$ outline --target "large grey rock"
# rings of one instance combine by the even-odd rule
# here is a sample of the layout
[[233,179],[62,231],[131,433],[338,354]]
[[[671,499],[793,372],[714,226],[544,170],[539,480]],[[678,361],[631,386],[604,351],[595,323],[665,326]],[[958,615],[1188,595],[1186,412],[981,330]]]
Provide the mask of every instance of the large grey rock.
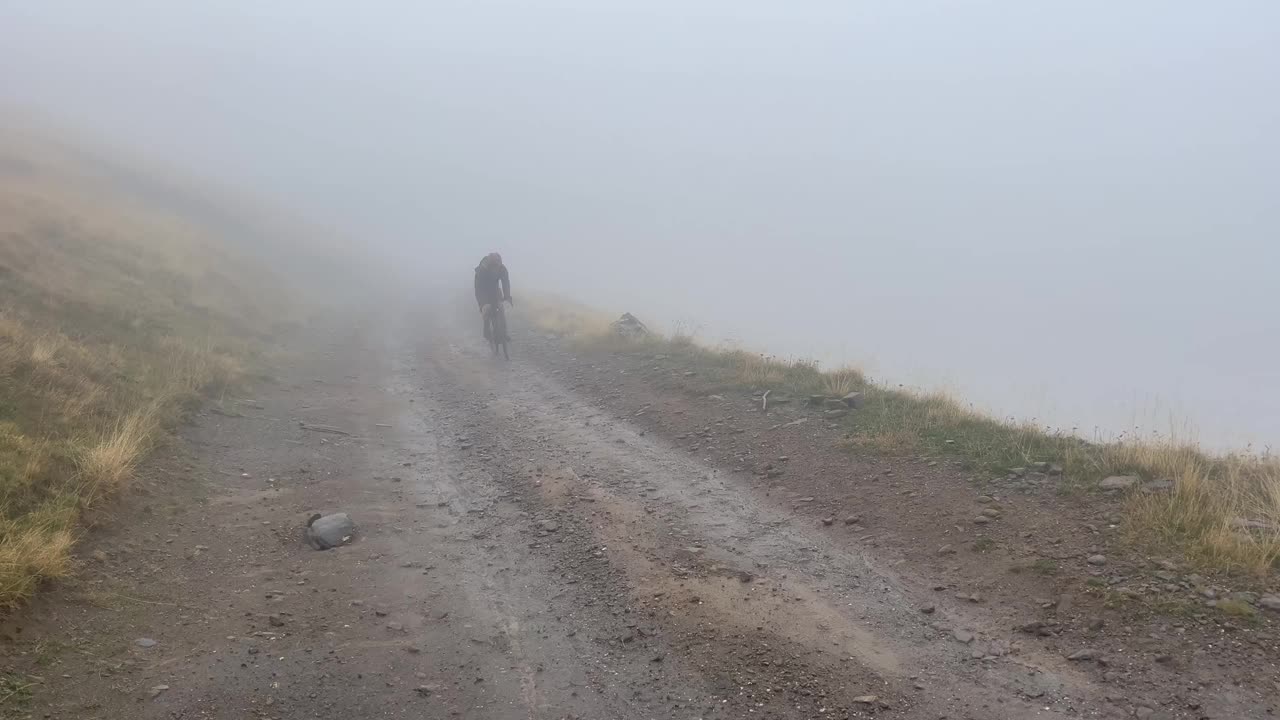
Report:
[[842,400],[844,404],[853,409],[859,409],[863,407],[864,403],[864,397],[862,393],[858,392],[851,392],[843,396]]
[[620,336],[630,338],[638,338],[648,336],[650,332],[646,325],[630,313],[624,313],[619,319],[613,322],[611,326],[613,331]]
[[354,523],[346,513],[336,513],[324,516],[317,514],[312,516],[309,521],[305,532],[305,536],[308,543],[317,550],[326,550],[338,547],[349,542],[354,535],[355,531]]
[[1266,595],[1258,600],[1258,605],[1263,608],[1268,610],[1280,612],[1280,595]]
[[1107,491],[1118,491],[1130,488],[1140,481],[1137,476],[1111,476],[1101,481],[1099,485],[1100,489]]

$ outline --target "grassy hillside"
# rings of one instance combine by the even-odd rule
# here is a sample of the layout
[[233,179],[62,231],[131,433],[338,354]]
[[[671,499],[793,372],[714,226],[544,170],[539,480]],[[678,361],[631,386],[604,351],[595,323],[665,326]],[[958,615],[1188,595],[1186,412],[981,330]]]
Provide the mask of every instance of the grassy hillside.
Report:
[[801,398],[812,395],[840,397],[854,390],[863,394],[863,407],[840,421],[846,423],[845,442],[851,451],[885,455],[950,454],[963,458],[971,469],[994,476],[1041,462],[1058,468],[1065,478],[1061,486],[1088,492],[1109,475],[1135,475],[1147,481],[1169,480],[1173,487],[1167,492],[1133,493],[1126,506],[1134,543],[1163,549],[1176,548],[1204,567],[1266,576],[1280,569],[1280,459],[1272,456],[1210,454],[1172,438],[1133,437],[1088,441],[1066,431],[995,419],[944,394],[914,392],[869,382],[856,368],[823,371],[813,363],[776,359],[734,349],[704,347],[689,337],[653,335],[639,340],[621,337],[610,331],[610,317],[569,301],[526,296],[521,305],[531,322],[545,330],[565,336],[587,349],[621,352],[653,352],[681,358],[699,367],[696,391],[768,390]]
[[120,182],[119,170],[80,151],[16,133],[0,133],[0,606],[11,606],[29,596],[42,580],[66,574],[81,512],[126,485],[136,463],[165,428],[203,394],[220,392],[238,377],[255,350],[272,335],[271,319],[286,316],[290,305],[281,283],[248,256],[248,245],[230,241],[228,226],[173,199],[184,196],[179,188],[157,195],[166,183],[153,181],[150,194]]

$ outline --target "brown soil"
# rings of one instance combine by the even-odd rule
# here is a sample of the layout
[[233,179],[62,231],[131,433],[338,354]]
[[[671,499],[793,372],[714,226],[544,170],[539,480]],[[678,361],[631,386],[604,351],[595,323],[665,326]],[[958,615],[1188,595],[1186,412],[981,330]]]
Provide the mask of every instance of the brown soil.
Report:
[[[2,705],[14,717],[62,718],[982,718],[1261,718],[1273,715],[1280,697],[1276,615],[1237,619],[1209,606],[1196,577],[1123,552],[1106,501],[980,485],[945,458],[869,458],[839,449],[840,430],[793,403],[762,413],[749,393],[708,397],[689,368],[649,355],[577,355],[552,340],[517,332],[510,364],[490,358],[476,327],[443,313],[400,319],[342,317],[300,339],[292,360],[244,400],[201,414],[87,538],[81,572],[7,623],[9,684],[32,684]],[[310,512],[348,511],[360,527],[352,545],[321,553],[303,543],[301,528]],[[1094,554],[1107,554],[1107,565],[1086,564]],[[1066,659],[1086,649],[1092,660]]]

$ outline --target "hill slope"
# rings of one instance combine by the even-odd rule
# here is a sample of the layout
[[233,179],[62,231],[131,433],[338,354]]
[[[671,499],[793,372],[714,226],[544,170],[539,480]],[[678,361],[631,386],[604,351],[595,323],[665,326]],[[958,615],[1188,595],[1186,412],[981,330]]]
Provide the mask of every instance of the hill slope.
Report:
[[29,135],[6,131],[0,135],[0,606],[21,602],[44,579],[64,575],[82,512],[127,483],[136,460],[194,397],[226,388],[293,308],[284,280],[265,269],[250,247],[269,246],[269,230],[250,237],[246,227],[228,221],[234,214],[199,200],[179,186],[128,171],[86,152]]

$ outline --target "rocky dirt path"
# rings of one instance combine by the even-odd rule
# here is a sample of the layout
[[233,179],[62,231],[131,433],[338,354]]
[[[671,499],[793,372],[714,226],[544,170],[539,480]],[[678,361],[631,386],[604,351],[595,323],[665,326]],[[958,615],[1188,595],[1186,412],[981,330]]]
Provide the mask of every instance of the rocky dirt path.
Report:
[[[13,697],[4,706],[9,715],[56,718],[860,718],[952,718],[1185,717],[1181,710],[1133,705],[1055,649],[1023,640],[1001,614],[954,596],[929,568],[915,568],[839,517],[821,523],[729,463],[692,452],[663,427],[685,423],[684,409],[638,417],[559,376],[571,360],[547,343],[509,364],[491,360],[473,333],[443,312],[406,318],[349,317],[312,331],[274,381],[199,417],[177,445],[160,453],[139,485],[88,540],[81,574],[5,626],[11,677],[31,678],[34,699],[25,708]],[[354,543],[325,553],[306,546],[300,528],[310,512],[348,511],[359,527]],[[718,430],[750,443],[748,422],[727,418]],[[1247,696],[1231,707],[1267,713]]]

